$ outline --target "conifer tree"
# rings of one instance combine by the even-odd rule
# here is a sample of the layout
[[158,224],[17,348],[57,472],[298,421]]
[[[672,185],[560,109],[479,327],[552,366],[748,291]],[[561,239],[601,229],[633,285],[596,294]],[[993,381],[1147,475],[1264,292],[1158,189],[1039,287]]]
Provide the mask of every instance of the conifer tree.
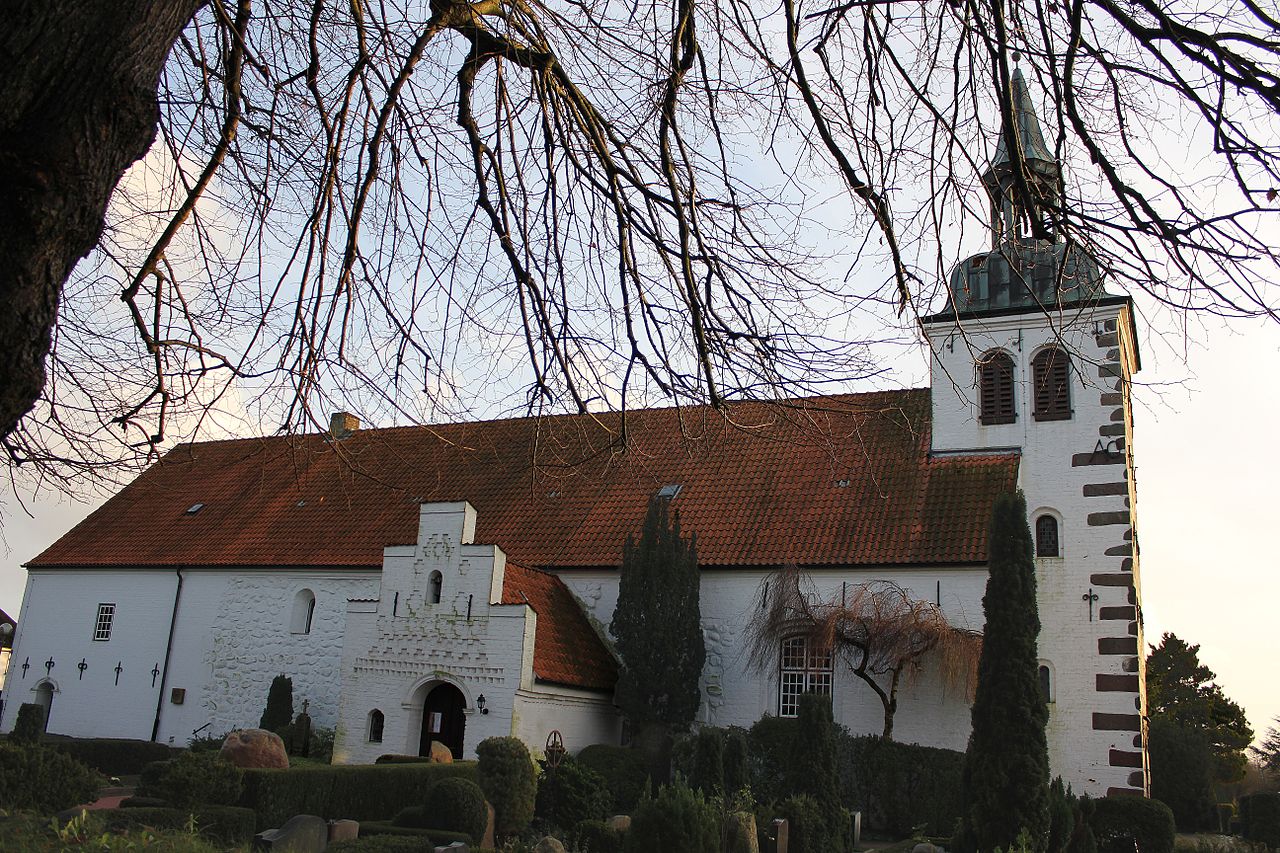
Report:
[[1027,831],[1033,850],[1045,850],[1049,829],[1049,774],[1046,735],[1047,709],[1038,684],[1037,640],[1039,631],[1032,539],[1026,519],[1025,497],[1020,493],[1000,496],[995,503],[989,537],[989,576],[983,603],[986,620],[972,719],[972,729],[964,766],[965,808],[961,848],[986,852],[1000,848],[1008,850],[1022,831]]
[[668,499],[651,499],[639,540],[629,536],[624,547],[619,586],[619,595],[611,627],[621,659],[616,698],[628,719],[638,732],[659,727],[668,731],[685,731],[693,720],[700,703],[699,682],[706,654],[700,625],[699,582],[696,553],[696,536],[685,539],[681,536],[678,512],[670,513]]
[[292,679],[282,674],[274,678],[270,687],[266,707],[260,721],[260,728],[270,731],[277,731],[290,724],[293,717],[292,686]]

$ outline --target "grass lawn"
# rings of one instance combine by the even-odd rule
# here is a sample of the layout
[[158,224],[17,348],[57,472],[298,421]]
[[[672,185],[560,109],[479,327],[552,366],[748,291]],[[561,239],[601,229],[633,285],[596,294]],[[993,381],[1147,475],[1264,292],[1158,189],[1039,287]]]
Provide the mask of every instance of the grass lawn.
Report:
[[10,853],[52,853],[78,849],[91,850],[97,853],[114,853],[144,849],[156,853],[220,853],[225,850],[247,851],[249,847],[221,848],[193,834],[181,831],[140,829],[118,833],[106,833],[99,816],[87,811],[82,817],[61,823],[50,817],[21,813],[0,817],[0,850]]

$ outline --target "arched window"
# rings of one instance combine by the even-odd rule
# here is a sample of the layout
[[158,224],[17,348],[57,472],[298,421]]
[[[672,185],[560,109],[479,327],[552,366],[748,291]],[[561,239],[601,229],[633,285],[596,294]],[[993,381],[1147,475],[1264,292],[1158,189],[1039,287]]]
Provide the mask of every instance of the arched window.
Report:
[[1037,353],[1032,362],[1032,370],[1034,401],[1034,417],[1037,421],[1060,420],[1071,419],[1070,390],[1070,359],[1066,352],[1056,347],[1049,347]]
[[981,423],[985,425],[1007,424],[1016,422],[1016,413],[1014,397],[1014,363],[1009,354],[1003,351],[996,351],[984,357],[979,364]]
[[368,719],[368,742],[373,743],[381,743],[383,739],[384,721],[385,723],[383,712],[377,709],[373,709],[369,714]]
[[779,691],[779,717],[794,717],[798,714],[799,697],[808,691],[831,696],[832,686],[833,659],[830,648],[821,648],[813,644],[804,636],[784,639],[781,645]]
[[314,593],[309,589],[302,589],[295,595],[290,623],[290,632],[296,634],[309,634],[312,627],[316,602]]
[[1045,703],[1051,703],[1054,701],[1053,690],[1053,680],[1051,667],[1047,663],[1041,662],[1038,668],[1038,682],[1042,698]]
[[435,605],[441,601],[442,591],[442,574],[438,570],[431,572],[429,579],[429,602]]
[[1036,519],[1035,527],[1036,557],[1061,557],[1058,521],[1053,515],[1043,514]]

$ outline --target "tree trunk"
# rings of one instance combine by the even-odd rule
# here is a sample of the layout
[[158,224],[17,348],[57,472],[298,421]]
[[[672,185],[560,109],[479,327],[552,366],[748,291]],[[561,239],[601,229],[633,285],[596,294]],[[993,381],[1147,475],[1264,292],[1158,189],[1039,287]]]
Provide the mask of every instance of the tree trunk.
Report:
[[99,240],[109,197],[127,168],[145,154],[154,139],[159,115],[156,88],[170,49],[203,0],[18,0],[6,4],[0,29],[0,163],[0,359],[0,440],[8,437],[38,398],[45,384],[45,364],[63,285],[75,265]]

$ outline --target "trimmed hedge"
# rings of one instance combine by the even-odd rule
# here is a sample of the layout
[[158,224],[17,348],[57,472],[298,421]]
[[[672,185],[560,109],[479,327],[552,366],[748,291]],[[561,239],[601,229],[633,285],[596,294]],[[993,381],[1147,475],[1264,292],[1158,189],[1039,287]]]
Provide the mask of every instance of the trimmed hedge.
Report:
[[179,752],[165,744],[141,740],[98,738],[63,738],[56,736],[46,736],[44,744],[55,749],[108,776],[139,775],[147,764],[172,758]]
[[163,799],[176,808],[188,809],[198,805],[233,805],[240,799],[243,788],[243,770],[217,753],[209,752],[187,752],[172,760],[156,762],[144,768],[138,793],[146,797]]
[[[417,843],[422,844],[421,839],[428,839],[432,845],[445,846],[455,841],[461,841],[473,846],[477,843],[468,833],[415,826],[405,826],[389,821],[364,821],[360,823],[360,837],[376,836],[420,839]],[[331,846],[327,850],[335,849]],[[419,847],[411,849],[422,849]]]
[[622,834],[608,825],[605,821],[597,820],[587,820],[579,823],[574,829],[572,836],[574,840],[575,847],[583,853],[623,853],[623,838]]
[[644,758],[638,750],[623,747],[598,744],[586,747],[578,753],[576,760],[583,766],[594,771],[603,777],[613,799],[611,810],[617,814],[629,814],[643,795],[649,775]]
[[280,826],[296,814],[313,814],[328,819],[351,819],[359,821],[388,820],[407,806],[420,804],[425,791],[441,779],[459,777],[476,781],[477,765],[470,761],[445,764],[308,766],[285,769],[256,769],[244,771],[244,788],[239,804],[257,812],[259,830]]
[[43,746],[0,743],[0,807],[11,810],[24,809],[50,813],[92,802],[102,781],[98,774],[66,755]]
[[633,812],[631,827],[625,838],[625,850],[629,853],[652,853],[656,851],[669,851],[683,853],[718,853],[720,846],[719,818],[714,808],[707,804],[701,795],[677,779],[675,783],[661,788],[655,798],[643,797]]
[[403,836],[388,834],[373,834],[365,835],[365,824],[361,824],[362,836],[356,839],[335,842],[326,847],[326,853],[422,853],[438,843],[442,846],[449,844],[453,840],[466,841],[465,837],[436,842],[434,838],[424,844],[424,839],[420,836]]
[[143,827],[158,829],[183,830],[193,818],[199,836],[224,845],[235,846],[251,841],[255,833],[255,815],[252,810],[238,807],[209,805],[189,809],[146,807],[135,807],[103,811],[105,825],[109,830],[117,832]]
[[1246,840],[1262,842],[1272,849],[1280,849],[1280,793],[1263,792],[1241,797],[1240,804],[1241,831]]
[[1099,853],[1134,853],[1135,844],[1138,853],[1173,853],[1176,832],[1173,814],[1165,803],[1135,795],[1106,796],[1094,801],[1094,811],[1090,822],[1096,838]]
[[420,764],[435,763],[431,757],[427,756],[403,754],[384,754],[377,757],[374,762],[376,765],[389,764]]
[[428,789],[424,804],[424,811],[432,828],[464,833],[476,841],[484,836],[488,821],[488,813],[483,792],[476,782],[466,778],[454,777],[438,781]]
[[[840,803],[852,811],[862,811],[865,827],[899,837],[908,837],[922,824],[926,835],[949,837],[961,815],[961,782],[964,754],[956,751],[890,741],[877,736],[852,736],[840,725],[835,726],[835,746]],[[780,801],[805,788],[798,776],[807,773],[804,760],[796,761],[798,724],[796,719],[764,716],[748,732],[752,792],[760,802]]]

